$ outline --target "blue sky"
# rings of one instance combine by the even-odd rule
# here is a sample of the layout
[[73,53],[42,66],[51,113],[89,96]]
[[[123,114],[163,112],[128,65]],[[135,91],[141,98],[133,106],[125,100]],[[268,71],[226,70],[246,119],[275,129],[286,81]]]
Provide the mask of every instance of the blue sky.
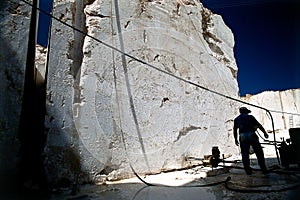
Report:
[[210,9],[216,14],[220,14],[227,25],[232,30],[235,40],[235,45],[234,52],[239,71],[238,72],[238,80],[241,96],[247,94],[256,94],[263,91],[272,90],[282,90],[300,88],[300,9],[300,0],[206,0],[202,0],[203,5]]
[[[38,32],[37,43],[41,45],[42,46],[47,47],[47,41],[49,29],[50,19],[50,17],[41,12],[40,11],[39,17]],[[39,8],[46,12],[50,13],[52,9],[52,4],[53,0],[40,0],[39,3]]]
[[[205,7],[210,8],[215,14],[220,14],[227,25],[233,32],[235,40],[235,45],[234,52],[238,68],[238,80],[241,97],[247,94],[255,94],[269,90],[282,90],[300,88],[300,1],[298,0],[201,0]],[[49,18],[41,13],[40,17],[42,22],[39,25],[38,43],[43,46],[47,46],[47,34]],[[40,3],[40,8],[47,11],[51,11],[52,0],[42,0]]]

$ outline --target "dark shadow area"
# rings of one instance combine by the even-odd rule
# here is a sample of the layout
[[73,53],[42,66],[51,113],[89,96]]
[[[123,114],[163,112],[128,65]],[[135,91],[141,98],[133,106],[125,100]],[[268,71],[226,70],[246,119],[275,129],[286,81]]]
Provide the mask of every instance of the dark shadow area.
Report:
[[[22,38],[15,33],[16,29],[25,28],[26,20],[25,16],[30,15],[30,12],[26,14],[25,10],[31,10],[31,8],[21,5],[19,1],[0,1],[0,18],[1,28],[0,37],[1,43],[0,47],[1,93],[0,108],[1,106],[0,123],[0,157],[1,161],[0,170],[0,199],[12,199],[9,197],[18,196],[21,192],[28,193],[27,189],[31,190],[35,192],[46,187],[46,182],[43,161],[43,150],[46,140],[46,135],[44,131],[45,101],[45,86],[35,84],[38,82],[33,59],[31,67],[33,73],[30,79],[29,91],[25,95],[24,79],[26,71],[25,67],[28,63],[27,52],[31,50],[28,47],[28,34],[22,35],[24,41],[18,41]],[[24,18],[22,23],[11,26],[16,20],[18,15]],[[24,9],[24,13],[20,13],[20,9]],[[31,53],[34,58],[34,49]],[[35,43],[33,47],[35,50]]]
[[[16,157],[19,144],[17,136],[21,106],[21,101],[23,89],[23,68],[25,64],[25,56],[17,54],[15,49],[12,48],[17,45],[12,45],[5,36],[10,29],[2,26],[8,23],[6,19],[8,11],[13,14],[17,11],[13,9],[18,8],[18,3],[15,1],[0,1],[0,41],[1,39],[0,48],[0,77],[1,81],[0,86],[1,93],[0,102],[0,175],[0,198],[5,200],[4,196],[17,192],[18,186],[18,182],[17,157]],[[22,45],[18,48],[26,50]]]
[[46,109],[45,105],[46,97],[46,83],[42,80],[38,80],[41,76],[35,66],[36,39],[37,15],[37,8],[38,1],[34,0],[31,7],[29,32],[27,49],[25,70],[24,77],[24,86],[22,98],[22,105],[20,117],[20,121],[18,138],[20,142],[20,147],[17,155],[19,159],[18,164],[20,184],[20,192],[34,192],[38,191],[45,192],[47,187],[46,175],[44,165],[44,149],[46,142],[46,136],[44,124],[45,124],[45,117]]

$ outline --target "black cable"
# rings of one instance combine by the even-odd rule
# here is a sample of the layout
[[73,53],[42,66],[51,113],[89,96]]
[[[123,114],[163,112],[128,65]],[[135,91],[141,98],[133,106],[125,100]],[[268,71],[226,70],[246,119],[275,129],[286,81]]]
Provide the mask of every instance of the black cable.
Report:
[[225,183],[225,184],[231,180],[231,178],[229,175],[225,180],[217,182],[207,184],[199,185],[190,185],[176,186],[177,187],[207,187],[219,185]]
[[298,183],[289,187],[286,187],[278,189],[244,189],[232,187],[228,185],[228,182],[225,182],[225,188],[232,191],[246,193],[260,193],[264,192],[262,193],[278,192],[286,191],[298,188],[299,186],[300,188],[300,184]]
[[[144,158],[146,162],[147,167],[149,168],[149,164],[146,153],[143,140],[138,122],[137,115],[136,113],[134,104],[131,90],[129,81],[128,72],[126,61],[126,57],[123,53],[121,56],[122,60],[123,71],[125,78],[125,80],[127,91],[128,96],[130,104],[130,108],[132,113],[136,129],[138,136],[139,142],[141,146]],[[121,51],[121,52],[125,52],[125,48],[124,43],[120,20],[119,9],[118,0],[114,0],[115,10],[116,16],[116,20],[118,32],[119,40]]]
[[[205,184],[198,185],[200,184],[192,185],[188,185],[172,186],[160,184],[150,184],[146,182],[142,179],[140,179],[141,181],[149,186],[164,187],[172,187],[185,188],[189,187],[187,188],[194,187],[208,187],[215,186],[225,183],[229,182],[231,179],[231,178],[229,175],[225,180],[211,183]],[[139,176],[138,177],[139,179]]]
[[[232,191],[246,193],[258,193],[265,192],[263,193],[276,192],[280,192],[295,189],[299,187],[300,187],[300,182],[298,181],[296,182],[295,180],[295,184],[291,186],[278,189],[242,189],[237,187],[233,187],[227,184],[230,182],[228,181],[225,182],[225,188]],[[283,171],[276,171],[275,169],[273,170],[268,170],[270,174],[271,173],[281,174],[295,176],[300,180],[299,178],[300,178],[297,174],[299,174],[300,172],[299,173],[294,171],[293,172]],[[228,166],[218,165],[218,166],[226,168],[244,169],[244,167],[236,166]],[[261,171],[258,169],[251,169],[254,171]],[[255,186],[256,188],[260,186]],[[232,185],[235,185],[233,182]]]
[[[161,187],[176,188],[180,188],[195,187],[193,188],[198,187],[207,187],[214,186],[222,184],[226,184],[227,182],[231,180],[231,177],[227,177],[224,181],[222,181],[214,183],[200,185],[196,185],[188,186],[189,185],[181,186],[173,186],[157,185],[153,185],[151,186]],[[145,186],[143,187],[137,191],[132,199],[133,200],[135,200],[141,192],[145,189],[149,187],[150,186]]]
[[274,140],[275,154],[276,152],[277,159],[279,166],[281,164],[280,161],[279,155],[278,152],[276,139],[275,132],[274,122],[273,117],[270,111],[268,110],[265,111],[270,115],[270,116],[272,124],[272,128]]

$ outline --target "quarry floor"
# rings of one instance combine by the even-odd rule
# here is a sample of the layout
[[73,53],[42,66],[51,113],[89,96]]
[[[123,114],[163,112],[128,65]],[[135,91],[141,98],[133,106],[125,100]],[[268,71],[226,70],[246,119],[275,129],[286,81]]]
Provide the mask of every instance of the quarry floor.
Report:
[[226,159],[226,162],[221,162],[217,168],[205,167],[200,165],[193,168],[154,175],[141,176],[142,180],[146,182],[155,185],[153,186],[147,185],[136,177],[134,178],[97,185],[92,185],[86,184],[73,189],[73,195],[71,188],[61,188],[59,190],[53,190],[51,194],[46,196],[41,195],[21,196],[13,196],[7,199],[30,199],[69,200],[153,200],[197,200],[201,199],[214,200],[225,199],[232,200],[263,200],[267,199],[272,200],[298,200],[300,196],[300,170],[298,164],[290,164],[288,169],[284,168],[279,164],[276,155],[274,145],[263,145],[267,166],[270,171],[268,174],[262,174],[258,166],[255,154],[251,155],[251,166],[254,170],[253,175],[246,175],[243,168],[240,154],[234,155]]
[[[269,169],[274,168],[270,173],[265,175],[260,172],[255,170],[252,175],[246,175],[243,169],[239,168],[242,163],[237,163],[231,167],[219,167],[213,170],[208,167],[196,167],[191,169],[148,176],[140,178],[149,183],[155,184],[155,186],[148,186],[136,178],[129,179],[116,182],[109,182],[103,185],[86,185],[79,187],[77,195],[71,195],[69,190],[59,194],[52,195],[50,199],[83,200],[93,199],[102,200],[112,199],[119,200],[182,200],[197,200],[201,199],[210,200],[228,199],[241,200],[245,199],[262,200],[268,199],[285,200],[298,200],[300,193],[300,172],[297,166],[290,166],[289,170],[278,167],[276,158],[266,158]],[[254,159],[251,166],[255,169],[259,169]],[[231,178],[228,182],[224,183],[229,177]]]

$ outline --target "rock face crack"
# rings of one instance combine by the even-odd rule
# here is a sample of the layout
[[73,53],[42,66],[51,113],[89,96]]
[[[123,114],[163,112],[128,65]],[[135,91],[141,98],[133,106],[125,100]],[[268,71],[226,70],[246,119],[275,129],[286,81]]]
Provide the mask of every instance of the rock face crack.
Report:
[[216,37],[213,33],[211,33],[209,29],[214,25],[211,17],[212,13],[208,10],[204,9],[202,13],[202,24],[203,36],[205,40],[208,44],[211,50],[216,53],[220,55],[224,55],[224,54],[220,47],[215,44],[220,43],[222,42],[222,41]]
[[223,41],[215,34],[213,32],[214,26],[215,26],[213,18],[213,13],[207,9],[204,8],[202,13],[202,26],[203,36],[208,45],[210,49],[213,53],[215,58],[219,61],[224,63],[230,70],[232,74],[235,79],[237,78],[237,70],[233,69],[231,66],[231,62],[230,58],[227,57],[226,52],[222,46]]
[[204,39],[207,41],[209,38],[209,36],[211,36],[209,33],[208,29],[211,24],[211,15],[210,11],[208,11],[204,9],[203,10],[202,14],[201,12],[202,18],[202,27]]
[[186,135],[190,132],[194,130],[202,129],[200,128],[202,127],[192,126],[192,125],[188,127],[184,127],[180,130],[176,140],[173,142],[177,142],[181,137]]

